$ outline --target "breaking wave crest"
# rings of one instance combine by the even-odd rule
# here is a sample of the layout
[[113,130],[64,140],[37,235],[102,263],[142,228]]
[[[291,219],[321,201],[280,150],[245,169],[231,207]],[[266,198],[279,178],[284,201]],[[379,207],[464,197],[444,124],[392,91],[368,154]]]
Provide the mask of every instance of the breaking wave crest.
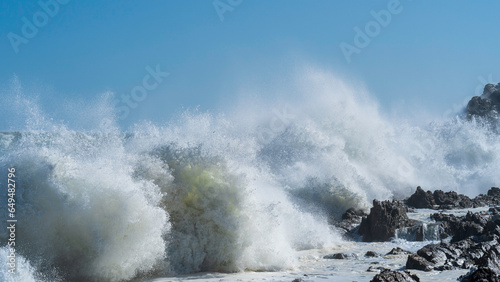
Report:
[[[88,130],[75,130],[66,125],[54,123],[42,114],[35,104],[19,95],[17,99],[25,101],[26,127],[21,131],[0,133],[0,171],[16,167],[16,183],[18,276],[26,280],[100,280],[115,281],[131,279],[137,276],[153,276],[204,271],[232,272],[246,270],[281,270],[297,266],[297,250],[332,247],[343,242],[329,222],[350,207],[367,208],[373,198],[384,199],[407,196],[418,185],[431,189],[437,188],[475,195],[499,183],[499,137],[480,123],[459,118],[422,126],[398,119],[390,119],[379,112],[377,105],[363,89],[350,86],[326,72],[309,70],[294,82],[291,101],[254,101],[223,115],[187,111],[168,123],[159,125],[143,122],[123,132],[115,123],[111,107],[105,97],[99,104],[101,122]],[[4,243],[8,235],[3,229],[0,235]],[[6,195],[1,194],[0,201],[6,202]],[[0,252],[8,253],[5,245]],[[9,277],[3,271],[0,277]]]

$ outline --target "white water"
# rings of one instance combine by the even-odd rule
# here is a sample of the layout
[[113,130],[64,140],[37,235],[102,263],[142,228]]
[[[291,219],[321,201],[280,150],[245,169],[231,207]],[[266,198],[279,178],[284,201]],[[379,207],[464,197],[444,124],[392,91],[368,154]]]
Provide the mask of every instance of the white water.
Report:
[[[114,281],[148,275],[155,277],[197,272],[272,271],[294,270],[301,267],[300,254],[306,250],[335,248],[346,244],[327,222],[350,207],[369,207],[373,198],[382,199],[408,196],[419,184],[425,189],[453,190],[473,196],[499,183],[499,141],[496,135],[477,124],[456,119],[423,126],[381,115],[376,104],[364,90],[346,84],[327,72],[308,69],[289,88],[294,90],[290,101],[257,101],[229,110],[224,115],[188,111],[166,124],[141,123],[123,132],[116,126],[107,95],[86,109],[94,109],[89,122],[96,121],[94,125],[84,130],[53,121],[18,88],[12,96],[20,106],[19,115],[25,115],[25,127],[17,129],[22,133],[1,134],[0,169],[15,167],[17,183],[18,253],[24,257],[17,262],[24,270],[18,274],[48,280],[86,279]],[[8,233],[2,229],[0,238],[4,243]],[[1,194],[0,201],[7,203],[6,195]]]

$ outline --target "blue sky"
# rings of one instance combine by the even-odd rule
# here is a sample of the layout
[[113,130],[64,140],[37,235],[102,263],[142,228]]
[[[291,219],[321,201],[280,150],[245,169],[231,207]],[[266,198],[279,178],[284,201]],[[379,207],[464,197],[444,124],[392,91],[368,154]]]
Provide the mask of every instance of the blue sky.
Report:
[[[479,4],[469,1],[387,1],[211,0],[204,1],[164,0],[139,1],[55,0],[27,1],[4,0],[0,5],[0,85],[3,104],[0,129],[6,130],[10,118],[5,112],[13,92],[8,90],[15,74],[28,94],[37,95],[44,111],[55,112],[69,100],[94,100],[108,90],[114,92],[116,97],[129,94],[136,88],[136,100],[121,124],[127,126],[140,120],[164,121],[183,109],[199,106],[201,110],[218,111],[221,104],[229,105],[243,85],[256,84],[262,87],[284,83],[283,76],[288,70],[303,64],[310,64],[325,68],[351,81],[362,83],[379,102],[385,111],[410,110],[417,105],[438,115],[469,96],[485,81],[500,82],[499,1],[483,1]],[[348,60],[340,47],[343,42],[357,49]],[[356,44],[357,27],[367,36],[370,44]],[[390,15],[390,20],[386,17],[378,22],[374,15]],[[158,68],[161,73],[155,77],[150,71]],[[37,28],[36,32],[29,29],[29,24]],[[126,102],[119,102],[116,107],[124,106]]]

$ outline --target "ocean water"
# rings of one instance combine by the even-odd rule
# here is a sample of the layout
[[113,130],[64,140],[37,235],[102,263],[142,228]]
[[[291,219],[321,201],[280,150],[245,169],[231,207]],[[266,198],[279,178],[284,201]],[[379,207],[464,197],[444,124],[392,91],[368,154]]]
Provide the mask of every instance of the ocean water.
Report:
[[[382,253],[402,244],[415,251],[424,244],[400,239],[391,243],[369,245],[344,240],[330,223],[349,207],[369,208],[374,197],[381,200],[408,197],[418,184],[425,189],[452,190],[472,196],[485,192],[500,182],[499,138],[479,121],[465,121],[460,115],[427,123],[390,117],[380,111],[376,101],[363,89],[346,83],[327,72],[309,70],[294,82],[290,100],[277,99],[266,101],[249,98],[243,103],[222,113],[187,110],[170,121],[160,124],[144,121],[126,129],[119,128],[108,94],[91,106],[92,112],[74,113],[85,121],[85,127],[55,121],[21,90],[13,90],[12,97],[19,106],[18,114],[23,123],[12,131],[0,133],[0,168],[7,180],[7,168],[16,168],[16,234],[17,274],[13,277],[4,266],[0,271],[0,281],[101,281],[144,280],[175,281],[191,278],[207,279],[284,280],[313,272],[333,281],[369,281],[374,273],[359,272],[359,265],[322,260],[322,256],[339,249],[361,254],[371,247]],[[0,262],[6,266],[8,229],[1,228]],[[391,262],[394,269],[402,267],[404,258]],[[446,280],[459,273],[433,274]],[[7,204],[7,193],[1,193],[0,201]],[[7,221],[7,213],[1,213],[3,223]]]

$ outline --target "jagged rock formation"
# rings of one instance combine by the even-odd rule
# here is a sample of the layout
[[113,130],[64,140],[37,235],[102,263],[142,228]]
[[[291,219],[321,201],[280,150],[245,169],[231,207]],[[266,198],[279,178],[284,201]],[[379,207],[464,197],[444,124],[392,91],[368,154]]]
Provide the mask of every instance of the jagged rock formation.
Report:
[[420,280],[418,276],[414,274],[412,274],[408,271],[393,271],[388,269],[384,269],[380,274],[375,275],[375,277],[369,282],[419,282]]
[[468,103],[466,109],[467,119],[471,119],[474,117],[480,117],[485,119],[489,121],[494,121],[498,120],[499,116],[500,106],[500,83],[496,85],[492,84],[485,85],[482,96],[474,96]]
[[415,222],[409,219],[406,213],[407,207],[402,202],[396,201],[385,201],[381,202],[374,199],[370,214],[365,218],[363,218],[359,228],[358,233],[363,236],[363,241],[367,242],[382,241],[386,241],[395,236],[396,229],[400,228],[413,226]]
[[481,194],[472,199],[462,194],[459,194],[453,191],[448,192],[444,192],[441,190],[435,190],[434,192],[428,191],[424,191],[419,185],[414,193],[406,200],[406,204],[411,207],[417,208],[440,209],[454,209],[473,208],[490,205],[496,205],[500,204],[500,188],[496,187],[492,187],[488,192],[487,195]]

